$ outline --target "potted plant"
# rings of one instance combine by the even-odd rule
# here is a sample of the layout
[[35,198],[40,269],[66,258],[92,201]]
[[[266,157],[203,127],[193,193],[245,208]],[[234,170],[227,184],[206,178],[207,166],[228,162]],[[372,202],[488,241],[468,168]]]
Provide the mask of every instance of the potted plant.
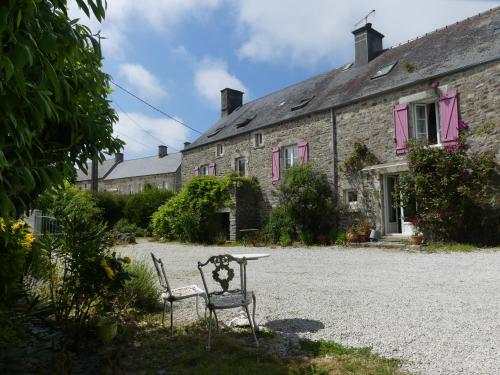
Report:
[[364,242],[368,241],[369,239],[372,227],[370,223],[367,219],[364,219],[360,224],[359,228],[359,232],[358,237],[359,235],[359,241]]
[[347,238],[349,242],[357,242],[359,241],[358,228],[358,223],[355,222],[349,227],[346,234],[347,234]]
[[410,237],[410,241],[412,245],[421,245],[423,240],[423,235],[419,230],[420,219],[416,218],[410,221],[414,227],[414,230],[412,235]]
[[118,314],[114,305],[115,304],[102,300],[98,305],[96,310],[97,314],[96,325],[96,331],[98,339],[104,344],[110,344],[116,336],[118,331]]

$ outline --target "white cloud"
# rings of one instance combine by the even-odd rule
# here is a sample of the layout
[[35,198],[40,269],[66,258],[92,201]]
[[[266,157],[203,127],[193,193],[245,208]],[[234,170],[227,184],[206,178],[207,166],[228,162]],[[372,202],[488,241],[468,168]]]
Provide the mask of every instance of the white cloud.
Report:
[[158,78],[140,64],[132,64],[128,63],[120,65],[119,74],[125,78],[130,86],[137,92],[140,97],[154,101],[166,96],[167,92],[162,87]]
[[127,41],[127,36],[135,31],[134,24],[139,26],[143,29],[159,32],[171,31],[176,26],[188,18],[201,19],[206,18],[210,15],[210,11],[218,7],[223,0],[144,0],[140,1],[134,0],[112,0],[107,2],[106,19],[100,25],[93,17],[90,21],[86,16],[77,6],[74,0],[70,0],[70,17],[79,18],[95,32],[102,30],[102,35],[107,38],[103,43],[103,48],[107,57],[121,57]]
[[381,0],[353,0],[346,2],[323,0],[306,1],[300,0],[288,0],[285,7],[281,1],[257,0],[241,0],[235,4],[238,16],[238,25],[245,39],[239,51],[239,55],[244,58],[249,58],[255,61],[279,64],[290,62],[295,65],[310,66],[322,61],[342,60],[347,61],[353,57],[353,37],[354,23],[361,19],[372,9],[376,9],[376,16],[369,19],[375,29],[386,35],[384,46],[388,47],[470,16],[498,5],[496,1],[447,1],[423,0],[419,1]]
[[228,72],[227,63],[221,60],[214,60],[205,58],[199,65],[195,72],[194,83],[198,93],[210,103],[213,108],[220,108],[220,90],[227,88],[231,88],[245,92],[248,98],[248,90],[238,78]]
[[156,154],[158,145],[163,144],[170,146],[170,152],[176,152],[172,148],[179,150],[183,149],[183,142],[188,139],[189,130],[172,119],[164,118],[153,118],[138,112],[118,112],[119,120],[114,126],[114,134],[126,142],[125,148],[125,152],[128,158],[140,156],[151,156]]

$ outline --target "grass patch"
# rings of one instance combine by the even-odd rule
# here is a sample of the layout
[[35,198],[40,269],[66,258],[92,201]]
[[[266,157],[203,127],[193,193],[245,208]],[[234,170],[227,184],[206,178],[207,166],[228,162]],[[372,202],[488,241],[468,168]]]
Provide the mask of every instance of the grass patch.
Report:
[[[421,247],[421,251],[430,253],[441,252],[470,252],[487,249],[483,246],[477,245],[478,244],[460,243],[450,242],[448,243],[431,243],[427,245]],[[493,249],[495,248],[490,248]]]
[[175,340],[169,339],[169,330],[160,326],[148,317],[145,322],[134,327],[129,326],[122,336],[128,338],[120,346],[120,369],[126,373],[156,374],[161,373],[214,375],[237,374],[241,375],[266,374],[311,375],[315,374],[384,375],[401,375],[406,373],[401,370],[399,361],[385,358],[371,352],[370,348],[357,349],[344,347],[334,342],[302,340],[301,345],[300,353],[293,357],[281,358],[268,349],[280,338],[269,332],[259,333],[260,348],[255,348],[250,332],[246,330],[231,331],[213,335],[212,352],[206,352],[207,330],[201,322],[196,324],[178,328]]

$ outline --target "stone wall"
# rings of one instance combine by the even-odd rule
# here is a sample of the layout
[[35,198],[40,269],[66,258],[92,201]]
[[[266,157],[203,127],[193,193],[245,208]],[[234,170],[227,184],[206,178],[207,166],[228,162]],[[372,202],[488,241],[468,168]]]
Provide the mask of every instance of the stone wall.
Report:
[[142,187],[144,187],[147,183],[154,187],[163,188],[164,181],[167,181],[169,190],[177,191],[179,184],[179,180],[180,170],[175,173],[167,173],[148,176],[142,176],[123,178],[112,180],[104,180],[99,186],[99,190],[106,190],[123,194],[129,194],[129,185],[132,185],[134,193],[138,193]]
[[[261,212],[263,218],[275,201],[272,192],[276,189],[272,182],[272,148],[291,145],[303,140],[308,141],[309,145],[309,159],[315,163],[318,168],[326,173],[330,181],[333,182],[332,128],[330,110],[322,113],[306,116],[285,122],[219,142],[206,145],[183,152],[182,171],[182,180],[183,184],[193,177],[195,167],[216,162],[217,176],[227,176],[235,171],[234,162],[236,158],[245,157],[247,162],[246,167],[247,175],[256,177],[261,187],[264,203]],[[254,147],[254,135],[257,131],[263,133],[263,145],[259,147]],[[224,155],[216,156],[216,143],[222,143],[224,147]]]
[[[340,199],[345,202],[345,190],[352,187],[342,169],[342,165],[352,151],[353,144],[357,141],[363,142],[375,156],[379,164],[405,162],[405,155],[397,156],[395,152],[393,108],[400,100],[404,101],[412,96],[416,96],[430,90],[428,84],[419,84],[340,108],[336,108],[337,164],[339,168],[338,183]],[[473,151],[491,151],[496,152],[497,164],[500,159],[500,114],[500,63],[495,62],[458,73],[439,78],[440,87],[444,91],[457,90],[459,94],[459,117],[469,124],[471,128],[469,141]],[[366,173],[366,184],[372,190],[365,194],[371,196],[370,208],[379,212],[379,217],[375,220],[380,226],[383,220],[381,207],[383,200],[383,196],[381,188],[381,173],[399,173],[406,168],[399,166],[388,167]],[[359,210],[368,210],[360,204]]]

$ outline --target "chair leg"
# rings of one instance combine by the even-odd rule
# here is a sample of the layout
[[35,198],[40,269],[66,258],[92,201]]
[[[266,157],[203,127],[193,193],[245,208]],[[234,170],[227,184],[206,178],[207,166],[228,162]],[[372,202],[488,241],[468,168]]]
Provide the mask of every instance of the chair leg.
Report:
[[174,337],[174,333],[173,320],[173,301],[170,301],[170,323],[171,337]]
[[257,331],[259,330],[255,320],[256,304],[256,298],[254,293],[252,293],[253,305],[253,313],[252,315],[253,319],[253,323],[255,331]]
[[209,319],[208,336],[208,340],[207,351],[210,351],[211,349],[211,341],[212,323],[212,310],[210,309]]
[[219,324],[218,318],[216,313],[214,309],[213,313],[215,318],[216,326],[216,332],[219,333],[220,333]]
[[254,325],[254,323],[251,318],[251,316],[249,312],[248,306],[246,304],[244,307],[249,321],[252,332],[255,342],[255,343],[258,348],[259,345],[258,340],[256,336]]
[[164,326],[164,322],[166,310],[167,301],[168,300],[164,299],[163,307],[162,320],[162,326]]

